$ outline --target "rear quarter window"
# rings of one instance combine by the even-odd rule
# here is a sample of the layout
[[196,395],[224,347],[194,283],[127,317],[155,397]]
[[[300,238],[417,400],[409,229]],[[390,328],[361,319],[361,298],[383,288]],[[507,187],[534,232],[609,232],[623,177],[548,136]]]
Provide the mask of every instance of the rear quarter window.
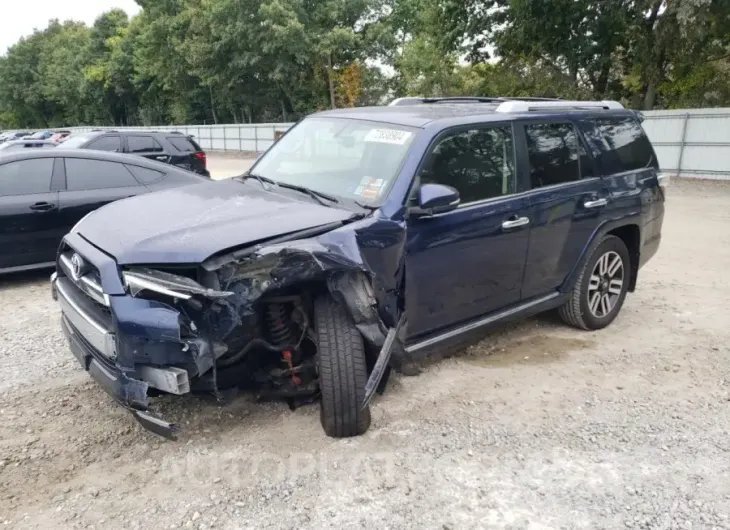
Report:
[[637,120],[630,117],[624,118],[610,118],[596,119],[594,123],[597,132],[598,140],[602,142],[600,160],[602,166],[605,172],[611,174],[642,169],[649,167],[659,168],[651,143]]
[[166,137],[169,142],[177,149],[182,152],[197,152],[202,150],[200,148],[191,138],[182,136],[173,136],[171,137]]
[[155,182],[161,179],[165,176],[165,173],[155,170],[138,166],[130,165],[124,165],[134,176],[139,182],[143,184],[147,184]]

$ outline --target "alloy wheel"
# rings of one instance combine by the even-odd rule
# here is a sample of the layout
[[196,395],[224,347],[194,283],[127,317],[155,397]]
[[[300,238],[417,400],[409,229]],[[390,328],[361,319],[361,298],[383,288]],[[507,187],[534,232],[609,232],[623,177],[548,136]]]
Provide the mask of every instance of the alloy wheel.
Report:
[[596,263],[589,280],[587,294],[589,310],[595,318],[603,318],[609,315],[615,307],[622,293],[625,278],[623,261],[620,255],[614,251],[608,251],[602,255]]

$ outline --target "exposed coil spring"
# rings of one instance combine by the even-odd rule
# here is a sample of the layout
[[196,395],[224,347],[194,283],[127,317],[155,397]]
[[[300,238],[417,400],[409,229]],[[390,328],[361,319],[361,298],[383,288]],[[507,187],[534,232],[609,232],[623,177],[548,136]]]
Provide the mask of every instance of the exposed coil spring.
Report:
[[264,322],[272,343],[278,346],[285,346],[293,344],[293,340],[291,327],[287,324],[288,318],[286,308],[283,304],[273,303],[267,305],[264,314]]

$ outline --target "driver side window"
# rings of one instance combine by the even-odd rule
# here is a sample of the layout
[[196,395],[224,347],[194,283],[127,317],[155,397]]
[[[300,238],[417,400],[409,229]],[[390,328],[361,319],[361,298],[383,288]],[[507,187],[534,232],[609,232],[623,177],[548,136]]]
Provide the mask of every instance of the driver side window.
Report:
[[420,175],[420,184],[433,183],[451,186],[459,191],[462,205],[512,193],[515,188],[515,163],[514,144],[511,127],[491,127],[463,130],[442,138],[430,154],[426,164]]

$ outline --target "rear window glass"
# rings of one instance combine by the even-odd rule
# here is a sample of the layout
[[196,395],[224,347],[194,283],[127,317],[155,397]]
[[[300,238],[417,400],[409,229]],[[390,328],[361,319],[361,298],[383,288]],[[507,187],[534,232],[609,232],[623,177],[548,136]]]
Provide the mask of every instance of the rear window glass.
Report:
[[167,137],[167,140],[177,149],[182,152],[197,152],[202,150],[200,148],[191,138],[182,136],[174,136],[172,137]]
[[165,173],[156,170],[130,165],[124,166],[133,174],[138,181],[144,184],[155,182],[165,176]]
[[601,156],[601,160],[604,170],[609,173],[617,173],[642,169],[648,167],[658,167],[651,144],[638,121],[632,118],[619,118],[609,119],[605,118],[595,120],[595,125],[599,133],[599,137],[603,142],[603,152]]
[[139,186],[137,182],[123,164],[114,162],[86,159],[66,158],[65,163],[67,182],[67,190],[74,191],[100,189]]
[[163,150],[160,144],[150,136],[128,136],[128,147],[130,153],[143,153],[162,152]]

